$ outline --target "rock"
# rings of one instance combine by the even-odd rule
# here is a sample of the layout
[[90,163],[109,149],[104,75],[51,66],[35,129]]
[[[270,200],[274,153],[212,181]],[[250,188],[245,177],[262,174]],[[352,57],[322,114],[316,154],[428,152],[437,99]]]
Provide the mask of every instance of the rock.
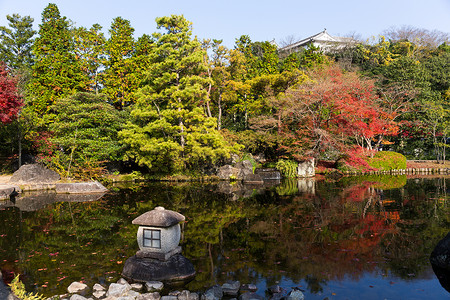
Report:
[[167,294],[170,296],[177,296],[182,292],[178,291],[172,291]]
[[105,297],[106,295],[106,290],[96,290],[95,292],[94,290],[92,294],[95,299],[100,299]]
[[17,185],[1,185],[0,188],[0,200],[10,200],[10,199],[14,200],[17,195],[22,192],[19,186]]
[[218,300],[222,299],[223,295],[223,291],[222,287],[218,285],[213,285],[215,286],[210,287],[201,297],[202,300]]
[[125,278],[138,282],[158,281],[165,282],[187,282],[193,279],[195,275],[195,270],[193,264],[186,258],[180,254],[175,254],[166,261],[162,261],[150,258],[139,258],[135,256],[130,257],[125,263],[122,274]]
[[196,293],[191,293],[191,292],[187,290],[184,290],[177,296],[178,300],[199,300],[199,295]]
[[239,296],[238,300],[261,300],[265,299],[261,296],[253,292],[247,292]]
[[172,296],[168,295],[167,296],[163,296],[162,295],[161,300],[177,300],[177,296]]
[[228,281],[222,285],[223,294],[229,296],[237,296],[240,288],[240,282],[238,281]]
[[13,183],[23,184],[28,183],[52,183],[57,181],[61,179],[59,174],[54,171],[47,169],[43,165],[39,164],[27,164],[29,165],[24,165],[19,168],[13,175],[8,182]]
[[124,285],[129,284],[128,281],[127,282],[124,278],[120,278],[117,282],[119,284],[123,284]]
[[55,185],[56,194],[57,193],[63,194],[64,193],[69,194],[98,193],[104,193],[108,191],[100,182],[96,181],[90,181],[92,182],[88,182],[66,183],[59,183]]
[[243,182],[247,184],[263,184],[264,182],[262,178],[259,174],[255,174],[251,173],[253,174],[248,174],[243,178]]
[[106,291],[106,288],[103,286],[97,283],[95,284],[94,285],[92,289],[94,290],[92,291]]
[[269,293],[272,294],[281,293],[282,291],[281,287],[278,285],[273,285],[275,286],[270,286],[268,289]]
[[280,171],[279,171],[274,168],[259,168],[255,169],[255,174],[256,174],[260,175],[263,180],[279,180],[281,179],[281,175]]
[[298,177],[314,177],[315,175],[315,165],[314,158],[307,160],[298,164],[297,173]]
[[67,289],[68,292],[72,294],[84,294],[88,292],[89,291],[89,287],[85,284],[80,282],[72,282]]
[[109,287],[109,288],[106,294],[107,297],[111,297],[109,296],[116,297],[127,296],[127,293],[131,290],[131,286],[128,284],[124,284],[112,283]]
[[446,269],[446,270],[450,271],[450,231],[442,240],[438,242],[438,243],[432,252],[430,256],[430,260],[431,264],[442,269]]
[[2,272],[0,272],[0,299],[10,300],[14,300],[17,299],[11,292],[9,288],[4,284],[2,276]]
[[304,294],[298,289],[294,288],[288,295],[286,298],[288,300],[304,300]]
[[132,283],[131,286],[132,290],[140,292],[138,291],[141,291],[143,288],[143,284],[139,283]]
[[237,168],[235,168],[230,165],[226,165],[219,168],[217,175],[219,178],[220,179],[228,180],[233,179],[237,179],[239,173],[239,169]]
[[142,294],[136,297],[136,300],[160,300],[161,297],[159,293],[158,292],[154,292],[152,293],[148,293]]
[[88,298],[86,298],[83,296],[76,294],[75,294],[71,296],[70,299],[71,300],[88,300]]
[[235,168],[237,168],[239,169],[239,173],[238,174],[237,179],[243,179],[247,177],[248,176],[253,174],[253,167],[252,163],[248,160],[243,160],[243,161],[236,163]]
[[145,286],[148,292],[159,292],[163,290],[164,284],[162,282],[158,281],[149,281],[145,283]]
[[440,283],[443,288],[450,292],[450,231],[442,240],[438,242],[438,243],[432,252],[430,256],[430,261],[434,272]]
[[256,285],[252,284],[243,284],[242,286],[241,284],[240,291],[243,292],[248,291],[252,292],[256,292],[257,290],[257,289]]

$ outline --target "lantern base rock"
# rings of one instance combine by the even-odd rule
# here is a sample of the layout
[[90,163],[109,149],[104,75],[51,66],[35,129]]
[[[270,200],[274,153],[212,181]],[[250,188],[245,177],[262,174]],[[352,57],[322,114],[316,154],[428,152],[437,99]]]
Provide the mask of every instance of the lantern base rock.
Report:
[[126,261],[122,272],[122,276],[129,280],[137,282],[160,281],[166,283],[188,282],[194,278],[195,274],[195,270],[193,264],[181,254],[175,254],[166,261],[162,261],[157,259],[137,257],[136,255],[131,257]]

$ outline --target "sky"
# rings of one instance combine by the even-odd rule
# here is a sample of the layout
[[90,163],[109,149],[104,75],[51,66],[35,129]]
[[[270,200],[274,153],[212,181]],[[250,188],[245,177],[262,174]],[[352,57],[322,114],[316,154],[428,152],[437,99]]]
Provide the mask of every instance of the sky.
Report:
[[156,31],[155,18],[175,14],[180,14],[193,23],[193,34],[199,38],[222,39],[225,46],[233,48],[236,39],[243,35],[249,35],[252,41],[274,41],[279,44],[291,37],[300,40],[320,32],[326,29],[329,34],[339,36],[357,36],[365,40],[378,37],[384,30],[405,25],[450,33],[450,0],[318,0],[221,0],[165,0],[161,1],[149,0],[60,0],[48,1],[40,0],[0,0],[0,25],[8,26],[6,15],[16,14],[33,17],[35,30],[41,22],[41,13],[48,3],[56,3],[61,14],[74,22],[76,26],[90,27],[96,23],[101,25],[106,35],[114,18],[119,16],[130,21],[137,38],[144,34],[151,34]]

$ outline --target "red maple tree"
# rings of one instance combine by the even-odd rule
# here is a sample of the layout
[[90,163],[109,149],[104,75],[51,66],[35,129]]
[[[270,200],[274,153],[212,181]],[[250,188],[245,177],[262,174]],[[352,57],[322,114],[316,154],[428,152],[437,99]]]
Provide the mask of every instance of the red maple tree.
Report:
[[287,102],[291,109],[286,111],[283,129],[281,133],[284,137],[293,142],[285,146],[285,151],[292,153],[302,153],[299,147],[313,149],[309,155],[314,156],[318,153],[331,148],[344,153],[356,145],[372,151],[372,142],[380,139],[384,136],[397,134],[397,126],[393,120],[395,116],[385,111],[380,107],[378,97],[374,90],[374,82],[365,79],[355,72],[345,72],[335,66],[316,69],[310,75],[310,80],[296,88],[287,92]]
[[17,118],[21,108],[23,105],[22,97],[18,93],[16,80],[10,75],[5,64],[2,61],[0,64],[0,122],[3,124],[7,124],[11,122]]

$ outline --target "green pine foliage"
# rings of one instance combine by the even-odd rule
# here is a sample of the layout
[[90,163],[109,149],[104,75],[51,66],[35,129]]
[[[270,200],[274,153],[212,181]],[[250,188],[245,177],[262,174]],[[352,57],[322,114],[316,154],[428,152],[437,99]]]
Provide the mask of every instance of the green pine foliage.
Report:
[[164,173],[174,173],[185,172],[189,169],[204,169],[216,163],[219,159],[228,157],[233,147],[228,145],[217,130],[217,120],[206,115],[202,108],[202,102],[207,100],[206,87],[210,81],[202,75],[206,68],[203,58],[205,53],[197,39],[191,39],[191,23],[182,16],[170,16],[156,19],[158,27],[166,31],[163,33],[154,33],[156,43],[150,55],[152,63],[150,69],[146,72],[144,84],[139,93],[139,98],[131,113],[133,119],[120,134],[124,141],[129,147],[127,157],[152,170]]
[[29,68],[33,63],[33,59],[31,49],[33,42],[33,37],[36,33],[32,28],[34,19],[29,16],[22,17],[17,14],[7,15],[9,26],[0,26],[0,60],[6,63],[11,68],[16,69]]

